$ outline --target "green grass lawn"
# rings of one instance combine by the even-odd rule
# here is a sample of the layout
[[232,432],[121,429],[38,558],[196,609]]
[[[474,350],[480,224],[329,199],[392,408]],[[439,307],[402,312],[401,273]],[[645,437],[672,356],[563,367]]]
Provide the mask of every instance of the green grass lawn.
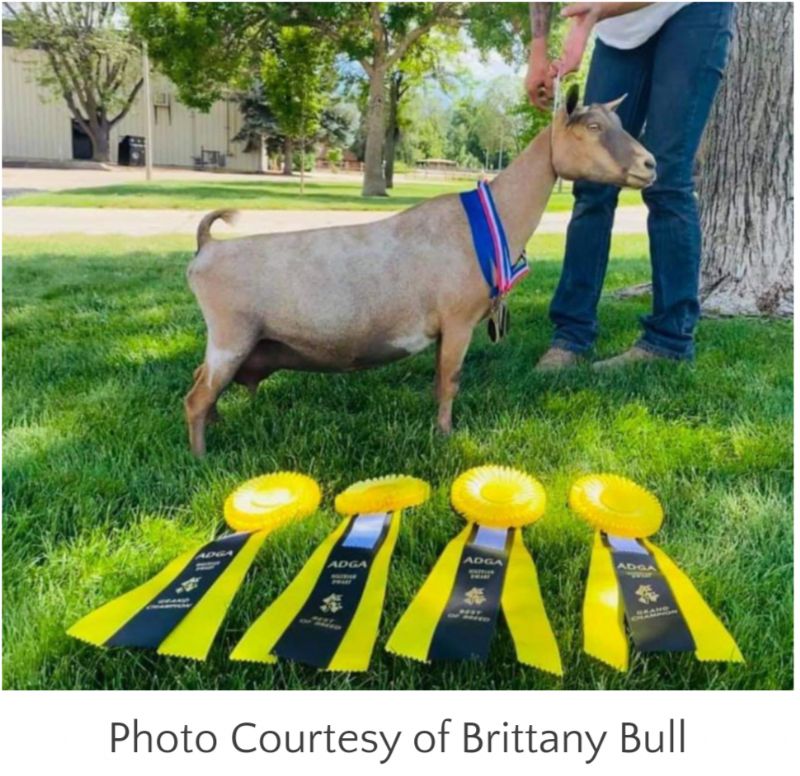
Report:
[[[558,277],[562,238],[547,235],[532,242],[533,272],[512,299],[514,325],[508,341],[493,347],[480,329],[465,363],[453,437],[443,439],[434,432],[433,359],[430,352],[379,370],[350,375],[277,374],[253,398],[236,386],[220,400],[223,422],[209,430],[209,457],[198,463],[187,450],[181,400],[203,351],[205,328],[183,278],[192,247],[191,238],[73,238],[4,240],[4,456],[3,671],[5,688],[788,688],[792,687],[792,328],[788,322],[708,319],[699,328],[697,365],[663,365],[596,377],[587,367],[562,376],[535,376],[530,368],[548,343],[547,303]],[[513,465],[535,474],[546,486],[550,502],[545,519],[525,531],[567,672],[561,680],[517,664],[502,621],[486,664],[426,665],[388,655],[383,648],[389,633],[441,551],[463,524],[448,508],[449,485],[459,472],[487,461]],[[735,635],[748,661],[744,666],[699,663],[690,655],[634,655],[629,674],[621,675],[582,654],[580,612],[590,548],[590,531],[564,507],[569,485],[576,475],[597,470],[622,473],[656,490],[668,514],[656,541],[680,563]],[[379,642],[368,674],[327,674],[286,662],[275,666],[232,663],[226,657],[246,628],[295,575],[314,548],[337,522],[332,496],[355,480],[395,472],[420,475],[434,486],[431,502],[406,514],[393,561]],[[235,601],[206,663],[188,662],[140,651],[104,651],[67,638],[64,629],[87,612],[149,578],[179,553],[220,532],[225,494],[247,477],[284,468],[305,471],[320,480],[326,493],[320,513],[269,538]],[[607,300],[601,306],[603,356],[630,345],[649,300]],[[616,239],[607,289],[642,281],[648,276],[645,237]]]
[[[27,194],[5,201],[4,206],[42,206],[136,208],[163,208],[209,210],[225,207],[241,209],[364,210],[399,210],[440,194],[469,190],[474,185],[467,181],[427,183],[398,183],[389,197],[362,198],[360,182],[307,182],[305,194],[300,194],[298,181],[288,183],[257,180],[249,181],[191,182],[183,181],[140,183]],[[571,190],[566,184],[562,192],[553,194],[547,207],[550,212],[569,211],[572,206]],[[623,205],[641,204],[641,197],[638,191],[622,190],[619,201]]]

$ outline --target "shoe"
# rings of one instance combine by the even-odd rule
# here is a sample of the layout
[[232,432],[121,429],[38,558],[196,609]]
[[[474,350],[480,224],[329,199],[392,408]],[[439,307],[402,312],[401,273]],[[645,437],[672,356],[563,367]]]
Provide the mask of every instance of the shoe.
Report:
[[614,357],[592,363],[592,369],[596,371],[602,371],[626,366],[639,363],[647,363],[657,361],[671,361],[674,359],[659,355],[636,345],[626,351]]
[[553,372],[577,366],[581,358],[579,354],[572,351],[554,346],[552,346],[541,356],[534,369],[535,372],[540,373]]

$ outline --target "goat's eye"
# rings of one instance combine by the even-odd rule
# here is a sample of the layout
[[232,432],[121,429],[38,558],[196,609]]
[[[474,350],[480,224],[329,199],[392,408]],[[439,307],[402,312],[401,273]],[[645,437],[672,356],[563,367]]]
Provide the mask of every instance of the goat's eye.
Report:
[[588,129],[593,132],[597,132],[601,131],[601,127],[599,123],[593,122],[587,125]]

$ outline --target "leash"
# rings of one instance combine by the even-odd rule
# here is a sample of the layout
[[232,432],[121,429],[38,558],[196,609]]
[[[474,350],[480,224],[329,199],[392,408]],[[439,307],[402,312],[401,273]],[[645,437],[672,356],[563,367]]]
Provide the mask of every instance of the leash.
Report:
[[561,107],[562,101],[561,76],[560,75],[556,75],[553,82],[553,106],[552,111],[553,116],[554,118],[558,111]]
[[[552,129],[558,111],[561,109],[563,96],[562,97],[561,78],[560,74],[556,74],[553,84],[553,101],[551,125],[551,165],[552,163]],[[561,183],[560,176],[556,175],[555,185],[560,193],[561,187]]]

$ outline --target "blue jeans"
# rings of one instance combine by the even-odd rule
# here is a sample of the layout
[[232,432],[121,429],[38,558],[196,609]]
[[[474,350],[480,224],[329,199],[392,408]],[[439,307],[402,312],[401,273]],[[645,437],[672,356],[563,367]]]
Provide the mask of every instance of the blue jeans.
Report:
[[[700,314],[698,291],[701,244],[699,217],[693,183],[694,159],[725,64],[732,33],[734,3],[696,3],[686,6],[667,21],[655,35],[639,47],[629,50],[614,49],[596,40],[585,92],[585,103],[606,102],[628,93],[617,111],[625,129],[644,144],[657,159],[657,182],[642,192],[647,209],[653,288],[653,312],[641,320],[644,330],[638,345],[657,354],[677,359],[691,359],[694,354],[693,336]],[[578,353],[592,349],[598,332],[597,309],[608,262],[612,226],[620,188],[613,186],[581,181],[574,184],[575,203],[567,234],[565,257],[560,281],[550,307],[550,317],[556,329],[552,344]]]

